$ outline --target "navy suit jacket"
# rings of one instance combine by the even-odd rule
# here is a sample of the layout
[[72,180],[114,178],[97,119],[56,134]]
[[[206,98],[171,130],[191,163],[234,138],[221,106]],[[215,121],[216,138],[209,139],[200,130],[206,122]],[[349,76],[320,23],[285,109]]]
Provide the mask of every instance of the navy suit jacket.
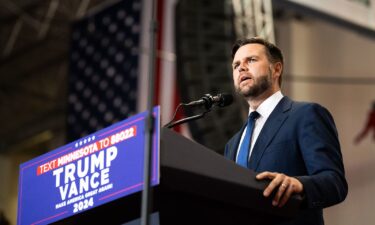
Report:
[[[317,104],[311,103],[296,102],[291,100],[287,97],[283,97],[271,114],[264,125],[255,144],[247,167],[257,172],[267,171],[283,173],[296,178],[303,184],[305,198],[304,207],[296,218],[283,224],[294,225],[324,225],[322,209],[329,206],[336,204],[344,200],[347,194],[348,187],[346,182],[341,150],[335,125],[333,119],[328,110]],[[242,133],[245,127],[245,124],[241,130],[230,139],[225,148],[225,156],[231,160],[235,160],[238,147]]]

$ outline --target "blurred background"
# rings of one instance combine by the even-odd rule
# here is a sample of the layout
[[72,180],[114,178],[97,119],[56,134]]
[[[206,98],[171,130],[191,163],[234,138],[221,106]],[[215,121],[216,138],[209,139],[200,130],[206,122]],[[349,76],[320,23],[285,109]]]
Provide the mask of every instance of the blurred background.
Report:
[[[374,224],[375,188],[375,76],[375,0],[369,0],[192,0],[158,0],[157,15],[158,19],[156,76],[154,99],[155,105],[161,105],[162,125],[171,120],[175,109],[179,102],[187,102],[198,99],[207,93],[233,93],[230,50],[235,39],[243,37],[261,36],[275,43],[284,51],[285,63],[282,89],[284,94],[296,100],[317,102],[329,109],[335,120],[338,129],[349,187],[348,198],[341,204],[324,210],[326,225]],[[130,116],[146,110],[151,6],[151,0],[98,1],[94,0],[0,0],[0,198],[0,222],[4,216],[11,224],[16,224],[19,164]],[[226,142],[241,126],[247,113],[247,105],[236,96],[234,104],[225,108],[216,109],[204,118],[175,130],[221,154]],[[197,113],[193,110],[178,114],[179,118]]]

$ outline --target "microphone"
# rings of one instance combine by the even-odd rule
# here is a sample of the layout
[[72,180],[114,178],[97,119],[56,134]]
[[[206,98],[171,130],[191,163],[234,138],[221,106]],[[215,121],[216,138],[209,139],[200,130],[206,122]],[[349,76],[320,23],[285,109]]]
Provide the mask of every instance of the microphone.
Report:
[[205,109],[209,109],[213,106],[211,105],[216,105],[220,107],[224,107],[230,105],[233,101],[233,96],[230,94],[226,93],[222,93],[215,96],[213,96],[210,94],[206,94],[199,100],[193,101],[186,104],[188,106],[196,106],[203,105],[207,108]]

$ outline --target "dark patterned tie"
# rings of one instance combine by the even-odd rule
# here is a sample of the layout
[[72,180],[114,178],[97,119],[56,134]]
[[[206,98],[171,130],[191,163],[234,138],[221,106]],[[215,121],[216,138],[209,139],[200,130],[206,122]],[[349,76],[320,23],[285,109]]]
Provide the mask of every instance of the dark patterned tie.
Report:
[[256,119],[261,115],[256,111],[252,111],[254,112],[251,112],[249,117],[248,118],[247,127],[246,132],[239,150],[239,152],[236,163],[242,166],[247,168],[248,166],[248,162],[250,147],[251,139]]

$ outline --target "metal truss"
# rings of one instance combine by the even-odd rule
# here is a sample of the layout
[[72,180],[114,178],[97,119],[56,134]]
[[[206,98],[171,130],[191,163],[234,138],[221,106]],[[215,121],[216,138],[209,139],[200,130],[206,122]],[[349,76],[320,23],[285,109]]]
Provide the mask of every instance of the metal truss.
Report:
[[236,36],[239,37],[251,37],[258,36],[264,38],[270,42],[275,43],[273,21],[272,4],[272,0],[232,0],[233,7],[234,11],[234,20]]
[[47,35],[53,24],[56,21],[61,23],[68,22],[85,14],[90,4],[90,0],[84,0],[78,1],[70,0],[66,1],[54,0],[43,1],[39,0],[35,1],[28,1],[25,3],[22,1],[1,0],[0,4],[3,9],[3,14],[1,17],[1,21],[6,28],[7,26],[7,31],[2,30],[2,34],[6,38],[1,55],[3,58],[12,54],[12,53],[17,47],[18,42],[26,41],[22,38],[23,30],[28,30],[32,31],[27,35],[28,40],[38,41],[44,39]]

